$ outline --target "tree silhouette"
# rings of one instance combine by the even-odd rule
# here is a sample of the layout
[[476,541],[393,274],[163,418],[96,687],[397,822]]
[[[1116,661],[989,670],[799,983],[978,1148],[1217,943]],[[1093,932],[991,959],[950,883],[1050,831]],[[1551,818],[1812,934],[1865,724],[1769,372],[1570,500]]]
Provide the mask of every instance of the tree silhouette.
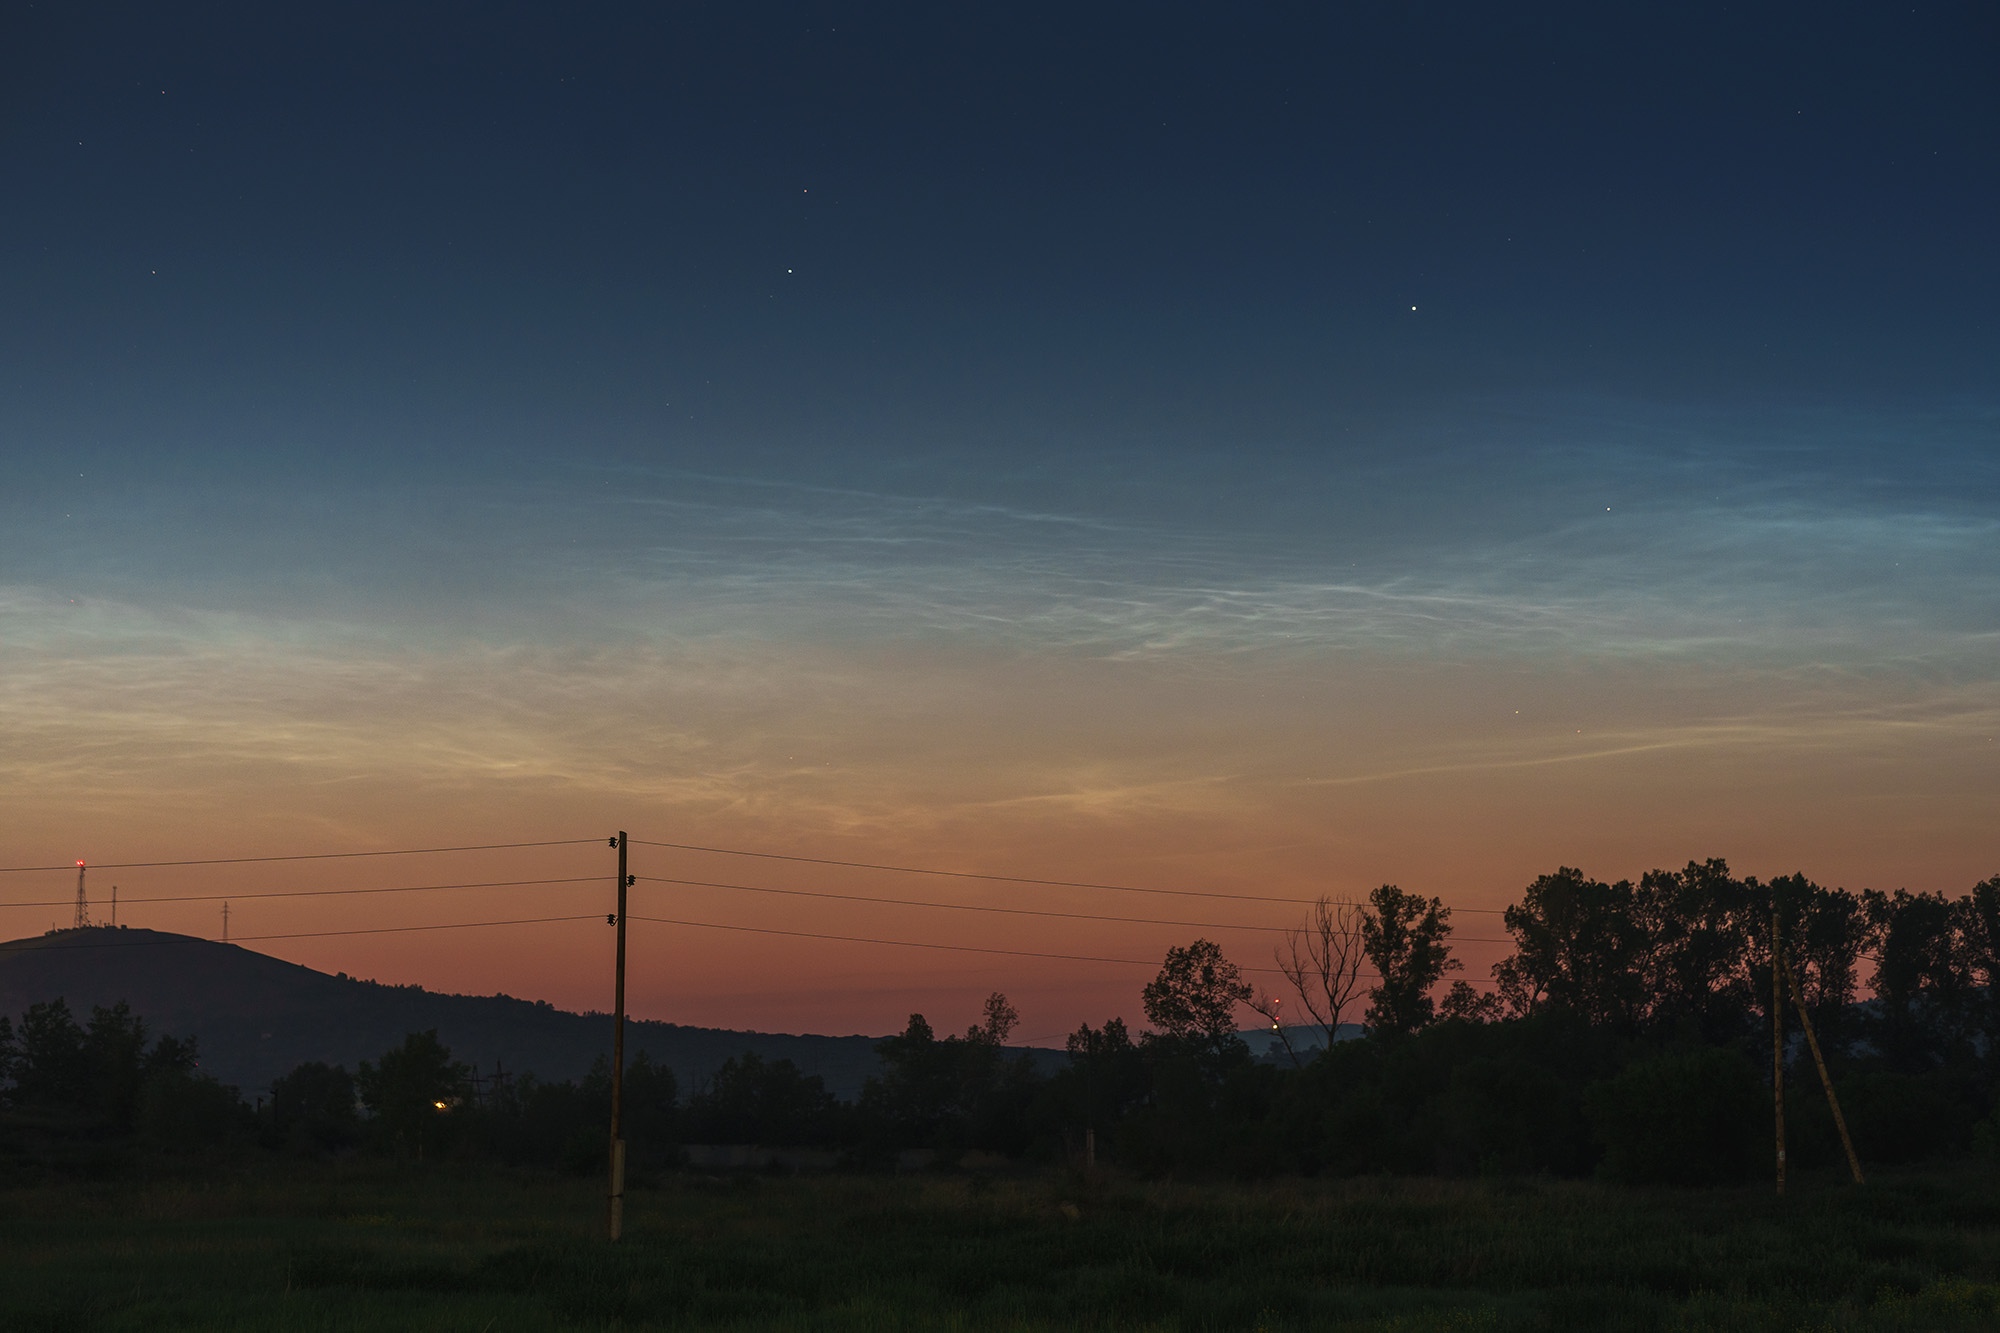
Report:
[[[1822,1043],[1830,1049],[1845,1049],[1859,1033],[1852,1009],[1859,988],[1859,961],[1874,935],[1859,897],[1847,891],[1822,888],[1799,873],[1771,881],[1765,903],[1775,898],[1786,926],[1787,948],[1794,974]],[[1751,959],[1765,958],[1764,970],[1754,984],[1760,1001],[1769,989],[1767,938],[1762,930],[1756,943],[1745,945]],[[1753,898],[1757,897],[1755,880],[1745,882]]]
[[1517,945],[1515,954],[1494,968],[1501,995],[1514,1015],[1527,1015],[1548,1007],[1571,1010],[1588,1022],[1627,1031],[1633,1029],[1643,1008],[1645,979],[1641,966],[1647,940],[1633,912],[1634,888],[1627,880],[1612,885],[1587,879],[1579,869],[1564,867],[1535,879],[1520,902],[1507,908],[1503,918]]
[[[134,1015],[122,999],[110,1007],[94,1007],[90,1023],[83,1033],[84,1060],[88,1070],[88,1103],[98,1114],[117,1127],[129,1128],[136,1120],[147,1069],[148,1042],[145,1022]],[[167,1071],[184,1075],[192,1071],[195,1056],[191,1047],[175,1042],[160,1054]]]
[[1634,922],[1645,938],[1639,961],[1644,983],[1646,1022],[1666,1032],[1685,1028],[1708,1042],[1725,1042],[1745,1035],[1762,995],[1768,994],[1768,977],[1759,989],[1750,962],[1767,936],[1769,899],[1731,876],[1725,861],[1714,858],[1704,862],[1690,862],[1679,872],[1656,870],[1643,875],[1631,900]]
[[1989,1060],[2000,1057],[2000,875],[1978,883],[1964,902],[1961,927],[1966,937],[1967,960],[1978,988],[1978,1023]]
[[[1316,900],[1303,927],[1288,931],[1283,944],[1274,951],[1278,968],[1299,997],[1305,1016],[1325,1031],[1328,1049],[1336,1039],[1344,1012],[1359,988],[1361,964],[1365,955],[1362,911],[1351,904],[1337,904],[1324,894]],[[1268,1011],[1259,1007],[1276,1024],[1280,1022],[1275,1001]]]
[[0,1014],[0,1092],[11,1093],[20,1059],[20,1053],[11,1018],[4,1014]]
[[1019,1013],[1003,993],[996,991],[990,994],[983,1006],[983,1023],[968,1030],[967,1040],[983,1042],[994,1047],[1003,1046],[1019,1022]]
[[1236,965],[1227,960],[1215,943],[1199,938],[1187,947],[1170,947],[1159,975],[1142,990],[1143,1007],[1149,1021],[1168,1039],[1219,1052],[1241,1045],[1234,1015],[1236,1006],[1249,1003],[1254,993]]
[[726,1061],[705,1087],[690,1099],[686,1114],[689,1138],[695,1142],[789,1147],[830,1143],[837,1129],[838,1105],[818,1075],[806,1076],[788,1058],[767,1062],[752,1051]]
[[272,1127],[279,1139],[293,1147],[327,1151],[352,1142],[358,1132],[355,1081],[345,1068],[315,1061],[301,1064],[271,1083],[270,1111]]
[[196,1072],[196,1042],[167,1036],[148,1045],[146,1024],[123,1002],[94,1008],[87,1028],[77,1023],[61,998],[29,1006],[17,1035],[0,1030],[0,1044],[11,1052],[0,1063],[10,1064],[14,1083],[10,1100],[16,1108],[66,1132],[129,1134],[136,1131],[159,1147],[176,1148],[210,1143],[237,1133],[244,1110],[236,1091]]
[[88,1101],[90,1074],[83,1033],[62,998],[31,1005],[23,1014],[18,1040],[19,1051],[16,1064],[14,1098],[17,1107],[45,1112],[59,1110],[80,1111]]
[[401,1045],[383,1054],[377,1063],[361,1062],[355,1077],[356,1086],[374,1118],[377,1134],[399,1151],[412,1153],[420,1159],[442,1146],[449,1128],[449,1113],[460,1104],[469,1086],[469,1069],[454,1061],[434,1030],[409,1034]]
[[912,1014],[903,1033],[875,1044],[882,1071],[864,1087],[863,1104],[883,1126],[902,1141],[898,1146],[931,1143],[939,1134],[950,1115],[957,1085],[953,1051],[938,1039],[923,1014]]
[[1438,1005],[1438,1017],[1442,1019],[1478,1023],[1498,1021],[1504,1014],[1504,1005],[1499,995],[1480,991],[1463,979],[1454,981]]
[[1970,1035],[1967,1024],[1975,979],[1976,960],[1969,955],[1963,927],[1974,923],[1970,899],[1955,904],[1940,893],[1913,893],[1898,889],[1892,895],[1870,890],[1862,895],[1863,908],[1878,937],[1879,958],[1873,984],[1879,1011],[1872,1038],[1894,1067],[1912,1074],[1963,1056]]
[[1387,883],[1370,893],[1370,910],[1363,915],[1362,933],[1365,950],[1379,977],[1365,1018],[1371,1030],[1384,1035],[1403,1035],[1427,1026],[1436,1016],[1431,991],[1446,972],[1460,966],[1449,954],[1450,912],[1437,897],[1426,899]]
[[1083,1128],[1102,1129],[1146,1096],[1147,1076],[1142,1049],[1131,1040],[1126,1024],[1116,1017],[1107,1020],[1101,1029],[1093,1029],[1086,1023],[1069,1035],[1065,1043],[1071,1066],[1058,1077],[1063,1081],[1057,1092],[1062,1104],[1074,1113]]

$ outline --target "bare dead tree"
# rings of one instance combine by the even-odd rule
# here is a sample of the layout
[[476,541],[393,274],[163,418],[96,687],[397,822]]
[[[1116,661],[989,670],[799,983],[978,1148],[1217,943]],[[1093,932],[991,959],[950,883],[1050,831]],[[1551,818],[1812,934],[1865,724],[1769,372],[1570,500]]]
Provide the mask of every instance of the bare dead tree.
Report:
[[[1287,932],[1284,942],[1274,951],[1277,965],[1299,997],[1306,1016],[1324,1029],[1328,1047],[1335,1041],[1343,1012],[1354,1000],[1360,988],[1361,967],[1365,957],[1362,910],[1357,904],[1337,902],[1323,895],[1316,900],[1304,926]],[[1276,1005],[1268,1016],[1276,1020]]]

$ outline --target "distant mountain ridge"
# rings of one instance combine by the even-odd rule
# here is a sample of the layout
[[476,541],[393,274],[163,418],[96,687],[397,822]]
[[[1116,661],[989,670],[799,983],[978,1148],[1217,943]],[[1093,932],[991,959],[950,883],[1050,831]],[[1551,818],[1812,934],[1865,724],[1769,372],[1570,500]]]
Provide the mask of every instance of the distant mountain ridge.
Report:
[[[94,1006],[126,1001],[154,1033],[197,1039],[202,1069],[253,1098],[295,1065],[313,1059],[352,1068],[400,1043],[409,1032],[434,1029],[456,1057],[490,1074],[496,1066],[555,1080],[579,1078],[611,1046],[611,1017],[603,1013],[580,1014],[513,997],[456,995],[331,975],[231,944],[129,927],[87,927],[0,943],[0,1012],[16,1017],[31,1004],[63,997],[81,1022]],[[875,1038],[756,1033],[628,1019],[626,1042],[628,1060],[642,1053],[674,1070],[685,1094],[728,1060],[749,1050],[768,1060],[789,1059],[806,1073],[819,1075],[835,1095],[851,1100],[876,1068]]]

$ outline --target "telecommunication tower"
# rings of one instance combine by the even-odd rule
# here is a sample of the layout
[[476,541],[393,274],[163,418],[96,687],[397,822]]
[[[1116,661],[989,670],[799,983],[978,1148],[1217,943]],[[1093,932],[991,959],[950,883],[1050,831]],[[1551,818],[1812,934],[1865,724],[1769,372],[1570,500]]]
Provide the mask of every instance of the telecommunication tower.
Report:
[[80,929],[89,927],[90,923],[85,880],[86,868],[84,860],[77,861],[78,874],[74,921],[74,928]]

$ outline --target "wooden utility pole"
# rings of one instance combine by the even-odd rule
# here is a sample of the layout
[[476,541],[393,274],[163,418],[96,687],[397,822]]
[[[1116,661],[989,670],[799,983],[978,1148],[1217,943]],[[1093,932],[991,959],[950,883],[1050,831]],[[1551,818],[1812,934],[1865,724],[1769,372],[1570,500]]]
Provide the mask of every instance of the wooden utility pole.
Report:
[[1778,904],[1774,893],[1772,904],[1770,944],[1771,952],[1772,992],[1770,1009],[1772,1026],[1776,1193],[1783,1196],[1786,1185],[1786,1141],[1784,1097],[1783,973]]
[[616,929],[616,948],[614,998],[614,1022],[611,1093],[608,1210],[608,1237],[615,1242],[622,1236],[625,1153],[625,1145],[622,1135],[622,1089],[625,1012],[627,893],[631,882],[627,872],[627,835],[621,830],[610,842],[618,853],[616,914],[613,919]]
[[1855,1150],[1836,1094],[1801,991],[1788,960],[1781,958],[1780,965],[1801,1021],[1804,1033],[1830,1106],[1833,1118],[1844,1148],[1853,1179],[1857,1185],[1865,1183]]

